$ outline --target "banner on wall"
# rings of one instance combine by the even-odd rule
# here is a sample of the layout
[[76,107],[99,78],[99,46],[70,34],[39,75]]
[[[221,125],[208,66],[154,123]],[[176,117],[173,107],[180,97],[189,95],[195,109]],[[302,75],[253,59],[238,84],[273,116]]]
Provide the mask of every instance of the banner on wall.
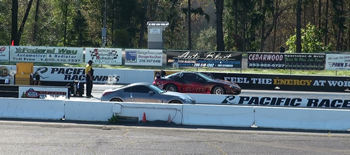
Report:
[[9,61],[9,46],[0,46],[0,61]]
[[[125,69],[125,70],[116,69],[94,68],[94,72],[93,83],[98,84],[126,84],[138,82],[147,82],[152,83],[154,79],[154,71],[148,70],[129,70]],[[65,85],[71,82],[78,81],[85,84],[85,68],[81,67],[65,67],[43,66],[34,66],[34,72],[40,75],[41,84],[46,85]]]
[[324,54],[285,54],[285,68],[288,69],[292,69],[311,70],[324,70],[325,68],[325,63],[326,55]]
[[163,54],[162,50],[158,50],[140,49],[126,49],[125,52],[125,65],[140,66],[162,66],[163,60]]
[[248,53],[248,68],[257,68],[278,69],[292,69],[311,70],[324,70],[325,68],[325,54],[295,54],[273,53],[264,53],[250,52],[252,53]]
[[68,98],[69,96],[68,91],[68,87],[52,87],[34,86],[19,86],[19,89],[18,98],[37,98],[44,99],[50,96],[51,97],[55,98],[58,97]]
[[259,106],[266,106],[287,107],[291,107],[318,108],[322,108],[343,109],[350,109],[350,100],[348,99],[332,99],[326,98],[328,99],[316,98],[310,98],[288,97],[282,97],[260,96],[226,96],[221,102],[222,105],[238,105]]
[[242,89],[246,89],[269,90],[285,90],[306,91],[313,91],[336,92],[345,92],[350,91],[350,77],[313,76],[286,75],[261,74],[247,74],[225,73],[213,73],[203,72],[209,75],[216,79],[220,79],[234,82],[238,84]]
[[212,51],[208,52],[200,51],[187,51],[181,53],[175,57],[173,57],[174,61],[173,64],[174,66],[183,67],[203,67],[222,68],[241,68],[242,55],[241,53],[233,52],[220,52]]
[[328,70],[350,70],[350,55],[348,54],[327,54],[326,57],[326,64],[325,69]]
[[276,53],[248,53],[248,68],[262,68],[284,69],[285,67],[285,63],[284,54]]
[[51,63],[83,63],[83,48],[65,47],[54,47],[34,46],[11,46],[10,49],[10,61],[17,62],[32,62]]
[[92,60],[94,64],[101,64],[118,65],[122,65],[122,49],[104,48],[86,48],[85,53],[86,51],[85,58],[85,63],[86,63],[90,60]]

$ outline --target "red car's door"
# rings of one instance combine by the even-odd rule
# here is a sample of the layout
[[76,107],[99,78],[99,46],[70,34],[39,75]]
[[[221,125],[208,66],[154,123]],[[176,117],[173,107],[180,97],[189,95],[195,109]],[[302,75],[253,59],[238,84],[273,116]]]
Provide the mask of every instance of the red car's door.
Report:
[[205,79],[202,78],[195,74],[191,73],[184,73],[183,78],[182,76],[183,81],[182,90],[181,92],[188,93],[205,93],[206,91],[205,83]]

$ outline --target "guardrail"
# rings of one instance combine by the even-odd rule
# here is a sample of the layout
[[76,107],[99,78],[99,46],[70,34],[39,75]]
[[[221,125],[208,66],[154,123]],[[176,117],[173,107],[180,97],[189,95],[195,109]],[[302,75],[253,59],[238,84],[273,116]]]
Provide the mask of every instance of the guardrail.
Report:
[[344,131],[349,131],[350,127],[350,114],[349,110],[339,109],[322,109],[300,108],[268,107],[251,106],[213,105],[189,105],[167,104],[143,103],[122,103],[100,102],[57,100],[23,99],[13,99],[1,98],[0,107],[0,118],[7,118],[39,119],[48,120],[60,120],[83,121],[107,121],[114,115],[131,117],[135,117],[139,120],[147,119],[147,121],[170,121],[177,124],[188,125],[220,126],[235,127],[256,127],[271,128],[294,129],[329,130]]

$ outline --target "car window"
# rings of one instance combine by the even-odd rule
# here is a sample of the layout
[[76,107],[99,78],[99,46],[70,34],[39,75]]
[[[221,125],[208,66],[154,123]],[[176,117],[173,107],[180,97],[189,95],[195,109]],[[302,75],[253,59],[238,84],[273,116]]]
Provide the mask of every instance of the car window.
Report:
[[213,81],[214,79],[207,75],[202,73],[197,73],[198,75],[208,81]]
[[124,92],[135,93],[148,93],[151,89],[145,86],[134,86],[124,89]]
[[194,74],[188,73],[184,73],[183,76],[183,80],[186,82],[195,82],[196,80],[196,75]]
[[133,92],[133,87],[127,87],[129,88],[125,88],[124,91],[125,92],[130,92],[128,93]]
[[195,76],[195,81],[200,82],[205,82],[206,81],[203,77],[196,75]]
[[181,73],[177,73],[170,75],[165,78],[168,78],[172,80],[181,82],[182,80],[182,78],[183,74]]
[[145,86],[135,86],[134,88],[133,86],[133,91],[136,93],[148,93],[150,90],[151,89]]
[[158,93],[161,94],[159,93],[164,93],[164,91],[158,87],[153,85],[150,85],[151,89],[153,89],[153,91]]

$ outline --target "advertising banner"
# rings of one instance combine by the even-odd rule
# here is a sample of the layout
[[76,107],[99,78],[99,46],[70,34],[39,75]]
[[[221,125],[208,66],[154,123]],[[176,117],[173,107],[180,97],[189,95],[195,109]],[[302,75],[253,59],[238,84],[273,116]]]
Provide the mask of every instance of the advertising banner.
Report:
[[332,109],[343,109],[350,110],[350,98],[337,98],[336,96],[325,98],[315,94],[315,97],[311,97],[294,95],[285,96],[281,95],[272,95],[274,94],[266,95],[226,95],[204,94],[200,94],[190,93],[189,96],[196,100],[196,104],[205,104],[224,105],[228,105],[251,106],[262,106],[273,107],[296,108],[309,108]]
[[[147,82],[152,83],[154,79],[154,71],[150,70],[127,70],[113,69],[97,68],[93,68],[94,72],[93,83],[98,84],[126,84],[138,82]],[[78,81],[85,84],[85,68],[81,67],[65,67],[43,66],[35,66],[33,71],[40,75],[41,84],[46,85],[65,85],[71,82]]]
[[238,105],[259,106],[268,106],[287,107],[291,107],[318,108],[323,108],[344,109],[350,109],[350,100],[348,99],[330,99],[314,98],[310,98],[288,97],[282,97],[260,96],[226,96],[226,98],[222,100],[221,104],[226,105]]
[[9,61],[9,46],[0,46],[0,61]]
[[86,48],[85,53],[86,51],[85,58],[85,63],[88,63],[89,60],[92,60],[94,64],[99,64],[118,65],[122,65],[122,49],[104,48]]
[[284,69],[285,67],[285,61],[284,54],[276,53],[248,53],[248,68],[259,68],[278,69]]
[[205,73],[210,74],[213,78],[231,81],[236,83],[243,89],[271,90],[284,90],[307,91],[314,91],[335,92],[345,92],[350,91],[350,77],[324,76],[310,76],[288,75],[261,74],[247,74],[225,73]]
[[37,98],[44,99],[48,97],[59,98],[57,97],[68,98],[68,87],[55,87],[37,86],[19,86],[19,90],[18,97],[21,98]]
[[183,67],[204,67],[223,68],[241,68],[242,55],[241,53],[229,52],[217,52],[213,51],[209,52],[199,51],[187,51],[180,53],[177,57],[173,57],[174,61],[173,64],[174,66]]
[[83,61],[83,48],[61,47],[55,47],[33,46],[11,46],[10,49],[10,61],[19,62],[36,62],[49,63],[47,62],[54,63],[82,63]]
[[312,70],[324,70],[325,68],[325,54],[295,54],[273,53],[260,53],[254,52],[256,53],[248,53],[248,68],[257,68],[278,69],[293,69]]
[[13,84],[14,82],[14,75],[16,72],[16,68],[15,66],[7,65],[0,65],[0,84]]
[[125,52],[125,65],[140,66],[162,66],[163,60],[163,54],[162,50],[157,50],[139,49],[126,49]]
[[328,70],[350,70],[350,55],[348,54],[327,54],[326,57],[326,64],[325,69]]
[[324,54],[285,54],[285,68],[288,69],[292,69],[311,70],[324,70],[325,68],[325,63],[326,55]]

